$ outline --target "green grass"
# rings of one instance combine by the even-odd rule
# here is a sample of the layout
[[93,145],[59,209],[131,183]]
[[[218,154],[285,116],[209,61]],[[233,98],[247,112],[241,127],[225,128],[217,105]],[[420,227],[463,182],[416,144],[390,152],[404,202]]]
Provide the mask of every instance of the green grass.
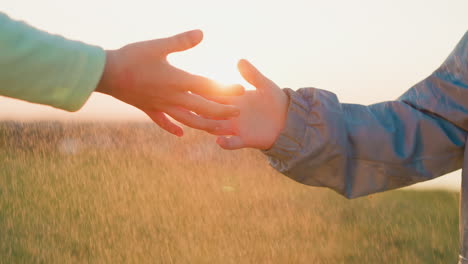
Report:
[[440,191],[394,191],[348,201],[330,190],[301,185],[290,180],[270,168],[261,153],[251,150],[227,152],[218,149],[211,137],[192,131],[181,140],[165,134],[152,124],[140,123],[119,124],[11,123],[0,124],[0,263],[294,263],[456,263],[458,246],[458,194]]

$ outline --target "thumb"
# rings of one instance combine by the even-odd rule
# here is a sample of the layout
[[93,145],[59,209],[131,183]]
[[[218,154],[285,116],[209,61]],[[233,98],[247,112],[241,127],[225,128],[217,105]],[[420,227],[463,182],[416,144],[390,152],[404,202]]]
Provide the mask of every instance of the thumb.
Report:
[[243,148],[245,147],[244,143],[240,137],[239,136],[223,137],[218,137],[216,141],[217,144],[222,148],[228,150],[234,150],[238,149]]
[[267,89],[270,85],[271,81],[267,78],[254,66],[251,63],[244,59],[243,59],[238,62],[238,69],[243,78],[248,82],[254,86],[259,90],[263,90]]
[[182,33],[167,38],[161,39],[163,52],[166,54],[171,54],[169,53],[184,51],[194,47],[202,41],[203,37],[203,32],[200,30],[194,30]]

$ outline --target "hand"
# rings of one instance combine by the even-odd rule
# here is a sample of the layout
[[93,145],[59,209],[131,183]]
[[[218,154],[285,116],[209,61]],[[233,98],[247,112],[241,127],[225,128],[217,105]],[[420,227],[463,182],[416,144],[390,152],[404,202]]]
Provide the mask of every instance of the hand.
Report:
[[[202,97],[221,95],[239,95],[243,93],[243,87],[239,85],[224,87],[207,78],[191,74],[170,65],[167,60],[168,54],[189,49],[201,42],[203,35],[199,29],[163,39],[158,39],[130,44],[119,49],[107,51],[107,57],[104,72],[96,91],[110,95],[142,110],[156,123],[162,128],[171,133],[180,136],[184,135],[182,128],[172,122],[166,115],[190,127],[203,130],[215,134],[224,134],[229,132],[229,121],[223,119],[239,115],[239,111],[236,107],[220,104],[207,100]],[[200,116],[208,116],[219,120],[205,119]]]
[[238,65],[239,70],[244,79],[251,84],[256,87],[256,91],[246,91],[244,95],[236,97],[218,97],[212,99],[220,102],[234,105],[240,109],[240,116],[231,120],[234,133],[231,137],[222,136],[217,138],[217,142],[222,148],[231,150],[248,147],[265,150],[271,148],[284,127],[287,114],[288,102],[288,96],[274,83],[263,75],[251,64],[245,60],[241,60]]

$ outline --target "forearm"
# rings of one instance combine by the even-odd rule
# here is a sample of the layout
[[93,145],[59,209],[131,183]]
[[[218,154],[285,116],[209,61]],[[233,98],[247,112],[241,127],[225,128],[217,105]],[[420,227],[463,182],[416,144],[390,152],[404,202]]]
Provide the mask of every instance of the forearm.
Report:
[[24,23],[12,20],[0,12],[0,95],[11,97],[37,103],[44,104],[71,111],[77,110],[82,106],[98,84],[105,65],[105,53],[101,48],[70,40],[38,30]]
[[310,88],[297,91],[287,90],[291,99],[285,128],[273,148],[266,152],[272,165],[281,172],[294,180],[308,185],[328,187],[349,198],[356,197],[372,193],[396,188],[431,179],[457,169],[461,167],[464,143],[466,135],[465,131],[448,122],[429,113],[420,111],[400,101],[388,102],[368,106],[341,104],[333,93],[317,89]]
[[431,112],[468,131],[468,33],[467,31],[453,51],[439,68],[427,78],[416,85],[398,99],[423,111]]
[[467,32],[442,66],[427,78],[408,90],[398,101],[386,102],[369,106],[341,104],[333,93],[317,89],[302,89],[297,92],[289,90],[290,102],[286,127],[272,149],[266,152],[272,165],[281,172],[295,180],[309,185],[329,187],[348,197],[354,197],[404,186],[436,177],[460,168],[462,163],[463,149],[468,128],[468,110],[466,102],[468,101],[468,34]]

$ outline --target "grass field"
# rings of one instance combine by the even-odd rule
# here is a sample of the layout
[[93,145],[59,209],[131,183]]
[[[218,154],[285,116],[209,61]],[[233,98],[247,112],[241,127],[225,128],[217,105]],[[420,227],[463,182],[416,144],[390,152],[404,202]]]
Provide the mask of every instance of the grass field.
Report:
[[270,168],[261,153],[251,150],[228,152],[218,149],[211,137],[192,131],[180,139],[168,135],[149,123],[66,124],[62,123],[23,123],[3,122],[0,126],[0,263],[351,263],[456,263],[458,244],[458,194],[440,191],[394,191],[348,201],[330,190],[310,187],[293,182]]

